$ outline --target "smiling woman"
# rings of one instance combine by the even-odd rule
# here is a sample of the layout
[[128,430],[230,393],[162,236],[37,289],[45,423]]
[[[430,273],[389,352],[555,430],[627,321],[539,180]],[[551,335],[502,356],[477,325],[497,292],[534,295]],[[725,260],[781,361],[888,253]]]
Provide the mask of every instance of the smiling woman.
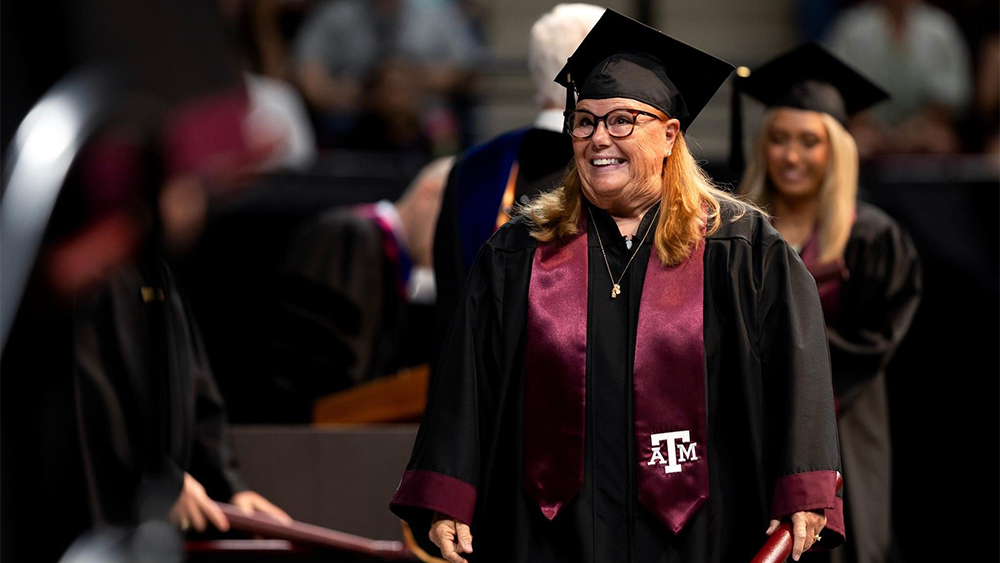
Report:
[[687,149],[683,134],[733,69],[727,63],[608,10],[555,79],[568,88],[566,115],[575,153],[563,186],[528,203],[483,246],[470,275],[464,302],[455,315],[410,462],[390,506],[415,529],[424,529],[448,561],[559,562],[721,562],[749,560],[763,541],[770,519],[790,519],[796,529],[795,558],[817,541],[832,546],[842,540],[843,526],[835,484],[840,465],[828,360],[816,287],[800,260],[758,211],[715,188]]
[[818,237],[817,260],[827,262],[842,255],[850,232],[857,192],[858,156],[854,140],[840,122],[827,113],[786,107],[775,107],[767,113],[758,139],[755,156],[749,166],[742,185],[743,191],[773,214],[775,226],[787,241],[799,250],[815,233]]

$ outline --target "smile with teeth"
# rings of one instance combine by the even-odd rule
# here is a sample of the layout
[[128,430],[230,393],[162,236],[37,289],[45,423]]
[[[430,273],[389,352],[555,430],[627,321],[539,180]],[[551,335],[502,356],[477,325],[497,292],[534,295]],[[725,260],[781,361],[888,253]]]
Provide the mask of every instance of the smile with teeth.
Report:
[[616,158],[600,158],[598,159],[592,159],[591,164],[598,167],[611,165],[622,164],[626,162],[626,159]]

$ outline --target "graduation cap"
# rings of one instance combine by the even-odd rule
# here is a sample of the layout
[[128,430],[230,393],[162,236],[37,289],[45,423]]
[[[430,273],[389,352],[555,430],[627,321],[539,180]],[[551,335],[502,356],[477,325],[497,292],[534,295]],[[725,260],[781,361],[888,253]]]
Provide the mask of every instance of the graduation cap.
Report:
[[575,92],[581,99],[629,98],[648,104],[679,120],[682,132],[687,129],[734,69],[732,65],[612,10],[608,9],[573,54],[555,79],[557,83],[567,88],[567,113],[575,108]]
[[770,61],[752,73],[745,67],[739,68],[734,86],[732,108],[730,167],[737,172],[743,169],[742,119],[739,96],[742,91],[770,107],[786,107],[827,113],[845,125],[849,117],[889,97],[884,90],[821,46],[815,43],[806,43]]
[[770,107],[788,107],[827,113],[845,124],[849,117],[889,97],[885,91],[867,78],[816,43],[808,43],[774,59],[749,75],[742,86],[743,91]]

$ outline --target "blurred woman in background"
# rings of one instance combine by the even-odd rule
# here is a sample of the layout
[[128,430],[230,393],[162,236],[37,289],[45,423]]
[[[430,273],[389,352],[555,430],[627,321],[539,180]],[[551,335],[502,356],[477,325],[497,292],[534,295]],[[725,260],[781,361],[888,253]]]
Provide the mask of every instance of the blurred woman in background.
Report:
[[882,90],[817,45],[807,44],[755,70],[743,87],[746,92],[769,106],[740,190],[773,215],[772,223],[799,255],[816,280],[826,320],[831,355],[844,469],[845,515],[848,532],[845,548],[824,556],[840,561],[885,562],[891,542],[890,447],[885,368],[907,331],[919,303],[921,284],[919,263],[913,243],[896,222],[874,206],[858,201],[858,149],[844,125],[848,117],[887,97]]

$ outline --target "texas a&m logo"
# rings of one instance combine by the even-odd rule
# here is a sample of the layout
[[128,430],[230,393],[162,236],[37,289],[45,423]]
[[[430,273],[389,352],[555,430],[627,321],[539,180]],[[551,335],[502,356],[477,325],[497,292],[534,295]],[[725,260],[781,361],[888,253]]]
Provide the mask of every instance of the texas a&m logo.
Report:
[[[690,434],[688,430],[651,434],[652,456],[647,466],[658,465],[664,466],[665,474],[682,472],[681,463],[698,460],[696,449],[697,443],[690,441]],[[665,448],[666,458],[663,457]]]

